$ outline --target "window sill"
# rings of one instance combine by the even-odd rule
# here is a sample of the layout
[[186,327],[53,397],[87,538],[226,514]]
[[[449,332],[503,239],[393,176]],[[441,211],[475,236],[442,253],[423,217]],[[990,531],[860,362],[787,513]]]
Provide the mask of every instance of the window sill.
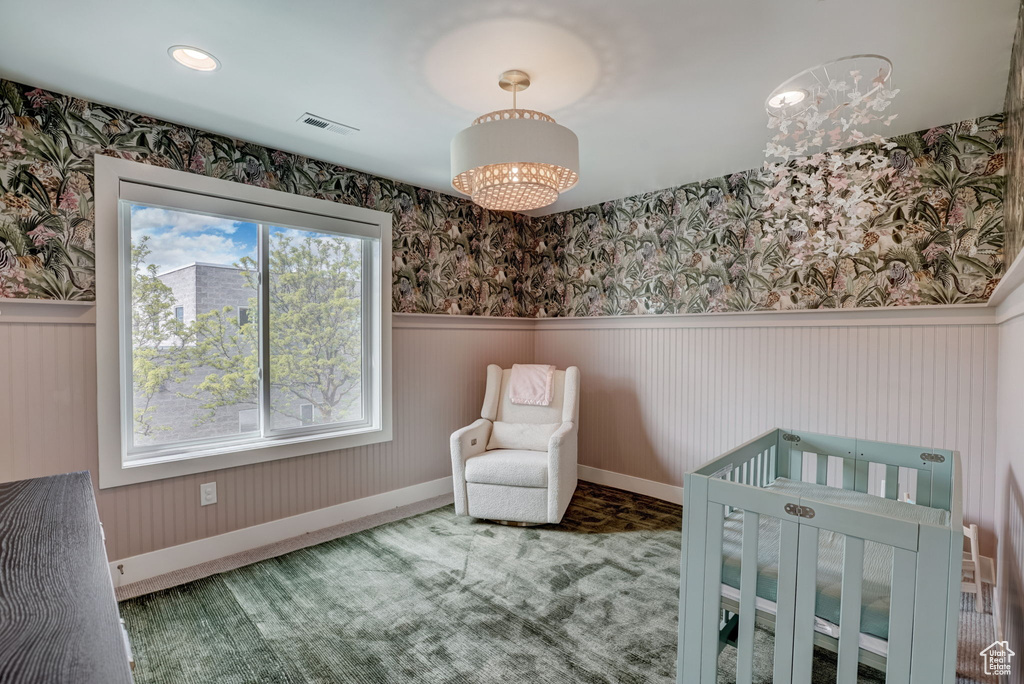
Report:
[[336,433],[307,435],[230,445],[182,454],[172,454],[139,458],[124,461],[119,468],[105,468],[103,458],[100,464],[99,487],[103,489],[259,463],[286,458],[309,455],[392,441],[391,430],[373,426],[363,428],[350,430],[340,435]]

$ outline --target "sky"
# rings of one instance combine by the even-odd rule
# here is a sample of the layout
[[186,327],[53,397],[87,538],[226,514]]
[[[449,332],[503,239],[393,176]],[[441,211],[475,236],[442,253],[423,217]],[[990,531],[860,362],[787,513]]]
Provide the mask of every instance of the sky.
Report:
[[[145,265],[154,264],[160,274],[198,262],[232,266],[246,256],[256,259],[258,239],[258,225],[250,222],[221,218],[179,210],[132,204],[131,209],[131,234],[133,245],[148,235],[151,252],[145,261]],[[353,240],[335,235],[291,228],[270,226],[271,240],[277,235],[290,237],[296,240],[311,238],[330,241]]]
[[258,230],[257,224],[175,210],[139,205],[131,205],[131,232],[133,244],[137,244],[142,237],[149,236],[149,246],[152,251],[146,260],[146,264],[155,264],[160,273],[198,262],[232,265],[245,256],[256,257]]

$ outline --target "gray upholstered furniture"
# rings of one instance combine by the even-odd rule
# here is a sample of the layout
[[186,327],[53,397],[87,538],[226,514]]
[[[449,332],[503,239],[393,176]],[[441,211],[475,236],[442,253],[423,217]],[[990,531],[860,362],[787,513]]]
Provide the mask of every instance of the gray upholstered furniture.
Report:
[[577,449],[579,390],[579,370],[575,367],[555,371],[553,399],[548,406],[513,405],[509,396],[509,382],[511,371],[492,364],[487,367],[487,386],[480,419],[451,435],[451,447],[456,514],[498,521],[539,524],[560,522],[577,486]]

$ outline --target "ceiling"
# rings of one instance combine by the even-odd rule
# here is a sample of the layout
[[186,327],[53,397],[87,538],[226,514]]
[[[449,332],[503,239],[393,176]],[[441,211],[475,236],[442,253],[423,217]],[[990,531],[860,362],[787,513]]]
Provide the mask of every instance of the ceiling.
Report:
[[[0,0],[0,76],[450,193],[449,142],[480,113],[510,106],[509,95],[496,87],[497,75],[510,67],[529,71],[534,85],[519,97],[519,106],[547,112],[579,135],[580,183],[540,215],[760,166],[768,133],[763,101],[776,85],[805,68],[850,54],[879,53],[892,59],[896,88],[894,134],[1002,111],[1019,0],[628,0],[373,0],[179,0],[173,3],[123,0]],[[218,56],[223,68],[210,74],[190,71],[171,61],[166,50],[177,43],[197,46]],[[361,129],[343,138],[296,122],[307,111]]]

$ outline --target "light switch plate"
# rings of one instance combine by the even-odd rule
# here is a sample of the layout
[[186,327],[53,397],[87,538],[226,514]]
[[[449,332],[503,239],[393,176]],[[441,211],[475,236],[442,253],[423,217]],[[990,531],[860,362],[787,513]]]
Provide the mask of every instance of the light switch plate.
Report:
[[203,506],[217,503],[217,497],[216,482],[211,482],[200,485],[200,502],[202,507]]

